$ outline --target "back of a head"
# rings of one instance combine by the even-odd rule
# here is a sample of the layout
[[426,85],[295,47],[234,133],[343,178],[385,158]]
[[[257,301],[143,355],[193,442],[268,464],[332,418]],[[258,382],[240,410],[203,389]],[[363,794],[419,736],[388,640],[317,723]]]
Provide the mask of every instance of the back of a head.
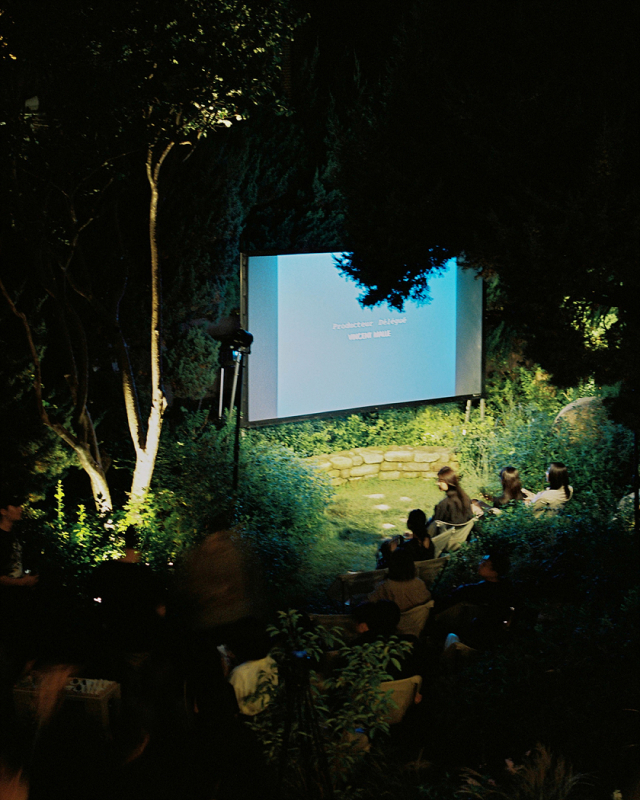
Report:
[[263,622],[255,617],[247,617],[233,624],[226,638],[225,643],[234,654],[239,663],[259,660],[266,657],[270,651],[271,641]]
[[550,489],[555,490],[563,488],[568,499],[570,495],[569,488],[569,479],[567,467],[561,462],[551,462],[548,472],[548,477]]
[[511,466],[509,466],[502,469],[500,473],[504,497],[510,499],[521,499],[522,495],[522,486],[518,470]]
[[391,554],[389,561],[388,579],[396,581],[409,581],[416,577],[415,565],[411,554],[404,549],[398,549]]
[[407,527],[415,536],[421,540],[423,540],[427,532],[427,521],[426,514],[420,509],[414,509],[409,512],[407,523]]
[[439,470],[437,474],[438,480],[444,482],[451,488],[457,488],[459,485],[459,480],[457,475],[453,469],[449,466],[444,466]]
[[9,506],[19,507],[22,506],[25,500],[24,496],[9,490],[2,490],[0,493],[0,509],[7,510]]
[[399,607],[395,602],[388,600],[380,600],[376,602],[366,602],[361,604],[354,609],[353,616],[357,623],[366,623],[368,629],[373,635],[386,637],[391,636],[395,632],[401,616]]
[[460,485],[458,476],[450,466],[444,466],[437,472],[438,480],[447,484],[447,492],[452,491],[455,500],[461,509],[467,508],[470,509],[470,499]]

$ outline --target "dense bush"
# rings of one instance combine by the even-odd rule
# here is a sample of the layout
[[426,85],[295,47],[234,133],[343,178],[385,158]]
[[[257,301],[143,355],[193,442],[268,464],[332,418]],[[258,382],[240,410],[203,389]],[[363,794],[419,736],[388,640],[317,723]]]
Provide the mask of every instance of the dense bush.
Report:
[[455,429],[463,424],[464,416],[456,403],[445,404],[395,410],[395,409],[354,414],[344,418],[339,417],[323,420],[310,420],[261,428],[249,434],[253,439],[275,442],[289,447],[302,457],[351,449],[357,447],[380,446],[398,444],[450,446],[453,442]]
[[524,486],[533,491],[544,489],[544,476],[550,460],[567,463],[575,495],[574,503],[590,509],[591,513],[599,517],[611,514],[619,501],[629,489],[631,476],[632,435],[629,430],[611,421],[602,410],[587,418],[577,434],[569,425],[555,422],[556,412],[541,410],[533,405],[515,407],[498,417],[488,416],[485,420],[456,431],[455,445],[466,479],[490,493],[499,493],[500,485],[498,474],[502,467],[512,465],[519,469]]
[[235,527],[239,541],[257,556],[269,586],[269,598],[276,607],[300,598],[302,567],[313,544],[321,532],[324,509],[330,497],[330,488],[312,469],[289,449],[274,443],[243,438],[240,451],[238,492],[232,490],[234,425],[230,422],[220,429],[210,425],[204,415],[196,415],[187,419],[182,428],[166,438],[156,469],[154,494],[149,504],[156,528],[160,527],[163,539],[176,555],[204,535],[219,529]]
[[501,377],[501,382],[490,381],[485,417],[481,419],[477,409],[473,410],[470,420],[466,423],[462,404],[451,403],[412,408],[353,414],[345,418],[303,421],[262,428],[248,433],[250,442],[269,442],[283,444],[302,457],[360,447],[396,444],[423,445],[440,445],[452,448],[459,456],[465,487],[474,494],[483,490],[490,494],[500,490],[498,473],[503,466],[512,465],[519,469],[526,487],[537,492],[544,487],[544,476],[550,460],[562,461],[568,465],[577,502],[586,503],[597,516],[607,515],[630,488],[632,436],[630,431],[611,421],[602,410],[586,420],[577,437],[567,425],[555,424],[556,415],[568,403],[582,396],[608,396],[614,389],[587,384],[563,392],[552,385],[547,374],[535,367],[517,366]]

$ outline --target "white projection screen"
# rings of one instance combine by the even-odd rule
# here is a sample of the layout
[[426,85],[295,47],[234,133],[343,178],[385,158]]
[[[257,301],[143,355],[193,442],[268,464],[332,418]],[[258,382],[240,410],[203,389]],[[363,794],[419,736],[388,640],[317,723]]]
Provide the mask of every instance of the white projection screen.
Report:
[[483,359],[482,336],[483,295],[482,283],[471,270],[463,270],[452,258],[445,271],[429,279],[431,299],[426,303],[406,302],[402,313],[383,305],[365,309],[357,301],[363,290],[341,273],[334,260],[338,253],[291,254],[243,256],[242,325],[255,336],[248,362],[245,402],[245,424],[256,425],[347,411],[413,404],[428,401],[478,396],[482,393]]

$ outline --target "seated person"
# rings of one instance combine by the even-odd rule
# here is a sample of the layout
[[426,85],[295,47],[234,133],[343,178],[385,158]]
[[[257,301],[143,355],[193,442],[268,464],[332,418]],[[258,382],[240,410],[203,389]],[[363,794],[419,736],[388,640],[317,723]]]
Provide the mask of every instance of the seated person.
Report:
[[427,529],[427,522],[425,513],[419,509],[413,509],[409,514],[407,521],[407,528],[413,533],[413,538],[404,544],[404,549],[409,552],[414,562],[433,559],[435,555],[435,548]]
[[228,679],[234,690],[240,713],[247,716],[254,716],[264,710],[271,700],[269,688],[278,685],[278,673],[276,663],[270,654],[270,640],[263,624],[255,618],[245,618],[231,628],[221,652],[225,660],[225,667],[228,674]]
[[455,633],[467,645],[476,649],[485,649],[499,643],[510,624],[514,612],[515,598],[513,589],[507,575],[510,565],[508,555],[498,550],[494,550],[482,558],[478,566],[478,575],[483,579],[477,583],[461,585],[446,596],[436,600],[434,610],[437,627],[442,631]]
[[421,579],[416,577],[416,571],[412,557],[405,549],[399,548],[392,553],[389,560],[389,571],[386,579],[375,588],[368,596],[368,600],[374,602],[380,600],[391,600],[397,604],[401,612],[407,611],[415,606],[428,602],[432,596]]
[[429,533],[432,537],[438,531],[434,521],[441,521],[454,525],[463,524],[473,518],[474,514],[469,496],[464,491],[460,485],[458,476],[451,467],[445,466],[439,470],[437,485],[447,496],[436,505],[433,515],[428,524]]
[[389,560],[390,556],[397,548],[403,544],[404,540],[402,536],[396,534],[396,536],[383,540],[380,545],[376,558],[376,569],[387,569],[389,565]]
[[475,513],[481,515],[487,511],[492,512],[496,509],[500,510],[509,504],[513,504],[519,501],[525,501],[528,494],[527,490],[523,490],[518,470],[511,466],[503,468],[500,472],[500,476],[502,487],[502,493],[491,498],[490,504],[476,499],[472,500],[472,505]]
[[525,490],[526,497],[525,501],[531,508],[536,518],[545,514],[553,515],[557,514],[572,497],[573,489],[569,484],[568,468],[561,462],[551,462],[545,476],[550,487],[535,495]]
[[386,640],[395,635],[400,641],[407,641],[413,644],[412,650],[400,661],[400,670],[390,663],[389,672],[390,680],[398,680],[422,673],[424,666],[424,651],[416,636],[402,635],[395,632],[401,616],[400,611],[396,603],[386,600],[382,600],[375,602],[364,602],[354,608],[352,615],[359,635],[350,645],[354,646],[374,642],[379,638]]

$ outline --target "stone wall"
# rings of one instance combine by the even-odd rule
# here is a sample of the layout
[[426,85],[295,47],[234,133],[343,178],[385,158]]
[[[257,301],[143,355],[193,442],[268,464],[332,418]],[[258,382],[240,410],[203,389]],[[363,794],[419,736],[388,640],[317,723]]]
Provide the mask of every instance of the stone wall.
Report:
[[359,448],[332,454],[314,456],[306,460],[319,470],[329,475],[332,485],[337,486],[347,482],[371,478],[394,480],[402,478],[415,478],[434,479],[442,466],[450,465],[455,471],[459,471],[459,463],[455,454],[448,448],[431,446],[390,445],[385,447],[373,447]]

